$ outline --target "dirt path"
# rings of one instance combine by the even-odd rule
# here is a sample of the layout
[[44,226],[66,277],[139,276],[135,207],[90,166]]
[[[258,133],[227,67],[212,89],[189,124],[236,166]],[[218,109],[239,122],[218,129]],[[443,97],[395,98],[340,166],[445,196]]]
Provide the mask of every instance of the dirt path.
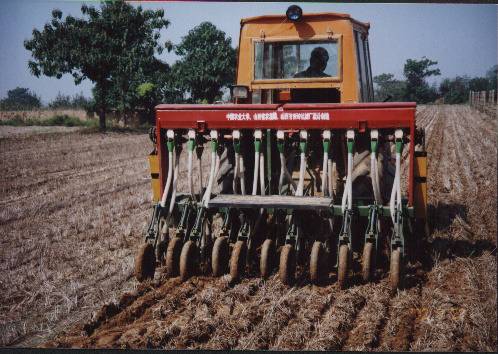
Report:
[[[39,168],[32,171],[7,163],[9,178],[2,179],[0,184],[7,192],[0,202],[8,207],[0,212],[1,228],[16,230],[4,243],[1,267],[8,276],[2,282],[10,287],[25,287],[2,300],[1,318],[11,329],[11,343],[31,343],[18,341],[23,320],[35,318],[39,326],[51,324],[54,338],[43,346],[74,347],[237,349],[312,349],[377,351],[382,350],[495,350],[496,340],[496,121],[465,106],[443,106],[420,106],[417,118],[418,124],[426,127],[429,168],[429,199],[433,232],[429,240],[427,259],[409,266],[406,289],[390,297],[385,277],[371,284],[356,284],[345,290],[339,290],[332,275],[330,283],[319,287],[312,286],[303,274],[294,288],[283,286],[275,275],[265,282],[253,275],[232,287],[227,278],[195,277],[182,285],[177,278],[163,280],[159,274],[155,281],[138,286],[131,277],[132,255],[149,214],[149,189],[144,156],[149,145],[143,136],[113,136],[97,139],[102,146],[98,149],[94,138],[72,133],[84,146],[70,147],[63,136],[39,144],[56,155],[60,148],[81,157],[79,162],[57,164],[57,158],[47,157],[36,167],[36,153],[20,164]],[[78,303],[66,308],[50,323],[43,317],[76,295]],[[106,149],[111,149],[112,161],[99,163],[88,158],[102,151],[101,160],[108,154]],[[22,178],[23,172],[33,187],[24,192],[22,183],[16,183],[13,178]],[[33,225],[23,220],[43,215],[48,222]],[[72,318],[79,321],[73,326],[59,326]],[[32,329],[25,334],[35,344],[33,333]],[[55,242],[58,253],[45,243]],[[22,237],[37,234],[43,233],[44,238]],[[63,222],[71,226],[65,230],[57,222]],[[35,208],[33,201],[41,203],[42,208]],[[34,192],[47,194],[37,197],[30,194]],[[91,320],[90,313],[101,307]],[[49,295],[53,303],[43,303]],[[45,290],[35,296],[38,287]]]

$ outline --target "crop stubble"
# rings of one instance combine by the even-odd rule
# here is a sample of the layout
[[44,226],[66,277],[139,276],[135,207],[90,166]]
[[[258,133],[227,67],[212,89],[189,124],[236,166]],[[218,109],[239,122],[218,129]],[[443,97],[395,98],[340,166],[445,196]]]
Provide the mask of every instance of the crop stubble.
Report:
[[496,121],[465,106],[419,106],[417,123],[425,127],[429,165],[429,197],[432,233],[427,242],[424,256],[408,268],[407,287],[391,297],[385,278],[370,284],[355,283],[349,289],[339,290],[333,280],[320,287],[312,286],[303,272],[294,288],[282,286],[275,275],[264,281],[252,275],[231,287],[227,276],[217,279],[199,276],[181,284],[177,278],[167,280],[159,273],[154,281],[139,286],[132,278],[133,253],[138,245],[150,211],[146,155],[150,146],[145,136],[129,134],[88,135],[77,133],[30,137],[30,145],[14,139],[0,140],[2,165],[0,226],[2,234],[2,306],[0,312],[3,344],[37,344],[50,337],[44,346],[75,347],[133,347],[230,349],[428,350],[496,350]]

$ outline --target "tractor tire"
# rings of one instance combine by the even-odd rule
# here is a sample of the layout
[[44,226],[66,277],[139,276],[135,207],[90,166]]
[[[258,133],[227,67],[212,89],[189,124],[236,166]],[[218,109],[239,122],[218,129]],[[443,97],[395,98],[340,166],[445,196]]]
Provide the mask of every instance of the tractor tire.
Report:
[[186,281],[194,274],[196,269],[198,252],[196,244],[192,241],[187,241],[184,245],[181,252],[180,259],[180,278],[182,282]]
[[282,283],[286,285],[293,285],[295,281],[296,261],[296,253],[294,247],[288,244],[283,246],[280,256],[279,271],[279,277]]
[[155,254],[153,245],[149,243],[144,243],[139,249],[136,255],[135,260],[135,276],[137,281],[141,282],[147,279],[151,279],[154,277],[155,269]]
[[319,241],[315,241],[312,247],[310,259],[310,278],[312,283],[316,285],[322,283],[327,273],[327,256],[325,247],[323,243]]
[[230,270],[231,282],[235,282],[239,280],[244,274],[246,265],[247,247],[247,242],[239,240],[235,244],[233,248],[230,260]]
[[369,282],[372,278],[375,268],[375,253],[374,246],[372,242],[366,242],[364,245],[362,259],[362,279],[365,283]]
[[276,252],[275,248],[274,241],[270,239],[266,239],[263,243],[261,250],[260,267],[260,274],[263,279],[267,279],[270,275],[273,270],[275,263]]
[[400,286],[401,272],[402,272],[401,267],[401,253],[398,247],[396,249],[392,251],[390,259],[390,264],[389,281],[390,289],[392,293],[395,293]]
[[349,266],[350,250],[348,245],[341,245],[339,249],[338,271],[338,276],[337,276],[339,288],[343,289],[347,286],[349,271]]
[[169,277],[173,277],[179,275],[179,269],[180,257],[182,249],[182,239],[178,237],[173,237],[169,243],[167,248],[165,261],[166,265],[166,275]]
[[229,252],[228,237],[225,236],[216,238],[212,251],[212,257],[211,261],[212,273],[214,277],[218,277],[226,274],[228,268],[229,258]]

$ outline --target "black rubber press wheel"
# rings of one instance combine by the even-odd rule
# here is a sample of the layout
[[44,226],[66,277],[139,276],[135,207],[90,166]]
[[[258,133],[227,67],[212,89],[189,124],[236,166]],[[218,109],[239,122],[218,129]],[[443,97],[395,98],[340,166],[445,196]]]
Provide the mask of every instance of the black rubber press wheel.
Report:
[[170,241],[167,248],[165,260],[166,266],[166,275],[169,277],[173,277],[179,275],[179,267],[180,257],[182,249],[182,239],[178,237],[173,237]]
[[229,251],[228,238],[225,236],[216,238],[212,251],[212,256],[211,263],[213,276],[218,277],[223,275],[227,272],[229,260]]
[[135,260],[135,276],[138,281],[141,282],[147,279],[151,279],[154,277],[155,269],[155,255],[154,246],[149,243],[144,243],[139,249],[136,255]]
[[294,247],[288,244],[282,247],[280,256],[279,271],[279,277],[282,283],[286,285],[291,285],[295,282],[296,260],[296,253]]
[[347,286],[349,271],[349,254],[350,250],[348,245],[341,245],[339,249],[338,272],[338,284],[341,289],[343,289]]
[[230,274],[232,282],[238,281],[243,275],[245,270],[246,263],[247,249],[247,245],[245,241],[238,240],[235,244],[233,248],[232,253],[230,260]]
[[327,271],[327,256],[324,244],[319,241],[315,241],[312,247],[310,259],[310,279],[313,284],[317,284],[321,283],[324,279],[326,275]]
[[401,252],[399,248],[397,248],[392,251],[390,259],[390,264],[389,281],[391,292],[394,293],[396,292],[400,285],[401,273],[402,272],[401,265]]
[[267,279],[270,275],[275,265],[276,252],[275,250],[274,241],[270,239],[266,239],[263,244],[261,249],[260,268],[260,274],[263,279]]
[[366,242],[364,245],[362,259],[362,279],[365,283],[370,281],[372,277],[375,265],[374,260],[375,255],[374,246],[372,242]]
[[187,241],[184,245],[181,252],[180,259],[180,266],[179,268],[181,281],[185,281],[189,279],[195,272],[197,264],[198,252],[196,244],[192,241]]

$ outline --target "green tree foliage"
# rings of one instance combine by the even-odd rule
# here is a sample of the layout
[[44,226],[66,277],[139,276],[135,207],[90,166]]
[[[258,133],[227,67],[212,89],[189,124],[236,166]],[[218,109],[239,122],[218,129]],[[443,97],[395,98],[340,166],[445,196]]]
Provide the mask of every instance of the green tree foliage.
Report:
[[375,85],[375,99],[378,101],[383,101],[387,100],[394,101],[402,101],[404,97],[406,88],[406,82],[401,80],[396,80],[393,74],[384,73],[373,78],[373,81]]
[[52,11],[52,20],[41,30],[34,29],[32,38],[24,42],[25,48],[31,52],[33,59],[28,64],[31,71],[35,76],[45,75],[60,78],[65,74],[71,74],[78,85],[82,80],[88,79],[95,83],[94,91],[96,108],[99,114],[99,125],[101,130],[105,130],[105,113],[109,103],[115,102],[117,96],[123,104],[127,93],[134,90],[129,87],[129,79],[133,73],[141,73],[141,69],[152,67],[157,60],[153,57],[156,52],[160,54],[164,48],[158,42],[160,36],[159,31],[170,24],[164,17],[164,11],[143,10],[140,6],[135,8],[121,0],[102,2],[100,9],[84,4],[81,9],[84,18],[76,18],[69,15],[62,19],[62,12],[56,9]]
[[440,96],[444,97],[444,102],[450,104],[456,104],[466,102],[468,99],[468,93],[469,81],[468,77],[462,77],[458,76],[452,80],[447,78],[442,81],[439,87]]
[[7,97],[1,100],[0,101],[0,108],[3,110],[30,110],[36,108],[41,108],[41,103],[40,98],[35,94],[31,92],[28,88],[18,87],[7,92]]
[[440,75],[440,70],[434,67],[438,62],[424,57],[420,60],[412,59],[407,60],[404,66],[404,75],[406,78],[406,88],[404,98],[407,101],[414,101],[420,103],[426,103],[434,101],[437,97],[437,91],[430,87],[426,80],[428,77]]
[[490,90],[497,90],[498,86],[498,65],[494,65],[493,67],[488,70],[486,76],[488,80],[489,83],[488,88]]
[[222,87],[234,82],[236,59],[235,49],[231,45],[231,38],[226,36],[224,32],[217,29],[211,22],[204,22],[191,30],[182,40],[180,44],[175,47],[175,53],[181,58],[173,67],[176,88],[182,89],[188,93],[191,101],[196,102],[206,101],[212,103],[222,95],[220,91]]

